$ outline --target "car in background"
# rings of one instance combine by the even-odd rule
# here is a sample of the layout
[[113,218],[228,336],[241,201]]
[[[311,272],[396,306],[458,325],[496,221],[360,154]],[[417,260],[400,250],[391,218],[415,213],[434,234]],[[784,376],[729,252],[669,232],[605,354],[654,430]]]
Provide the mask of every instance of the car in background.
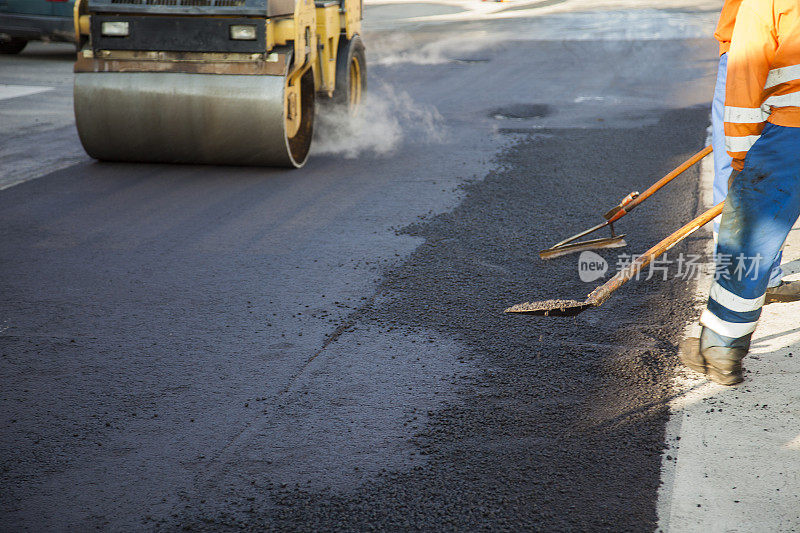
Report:
[[73,12],[74,0],[0,0],[0,53],[7,54],[15,54],[21,52],[29,41],[34,40],[74,42],[76,38],[73,19]]

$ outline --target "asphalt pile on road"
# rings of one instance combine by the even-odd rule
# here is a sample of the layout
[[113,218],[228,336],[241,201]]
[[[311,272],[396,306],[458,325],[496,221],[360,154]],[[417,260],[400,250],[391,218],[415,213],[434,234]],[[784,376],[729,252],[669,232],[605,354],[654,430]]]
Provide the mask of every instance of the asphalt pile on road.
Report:
[[[586,293],[593,287],[579,281],[575,256],[542,262],[537,251],[597,220],[605,208],[669,169],[702,145],[707,115],[705,108],[666,112],[658,125],[634,129],[573,129],[542,131],[522,139],[500,156],[496,172],[465,186],[465,200],[454,210],[402,230],[426,240],[403,265],[386,273],[380,291],[381,306],[372,303],[358,312],[360,324],[375,327],[433,330],[456,339],[465,349],[457,355],[478,371],[458,381],[458,401],[428,415],[428,422],[413,439],[426,462],[406,472],[387,471],[351,491],[320,491],[288,486],[266,491],[237,487],[230,497],[245,502],[236,512],[211,510],[193,501],[177,519],[187,530],[245,526],[257,529],[434,529],[653,530],[656,526],[656,497],[677,341],[692,313],[690,285],[678,279],[632,282],[601,308],[574,318],[504,316],[501,310],[515,302]],[[630,247],[621,253],[637,253],[690,218],[697,212],[697,169],[692,169],[625,225]],[[697,250],[703,237],[698,235],[672,251]],[[619,250],[601,251],[613,269]]]

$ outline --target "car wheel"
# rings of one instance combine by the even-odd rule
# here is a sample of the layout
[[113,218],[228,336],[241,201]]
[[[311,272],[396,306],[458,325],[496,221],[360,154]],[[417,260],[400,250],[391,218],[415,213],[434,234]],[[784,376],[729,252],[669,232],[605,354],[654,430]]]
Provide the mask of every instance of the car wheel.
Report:
[[18,38],[12,38],[9,40],[0,40],[0,53],[5,54],[17,54],[21,52],[26,46],[28,41],[24,39]]

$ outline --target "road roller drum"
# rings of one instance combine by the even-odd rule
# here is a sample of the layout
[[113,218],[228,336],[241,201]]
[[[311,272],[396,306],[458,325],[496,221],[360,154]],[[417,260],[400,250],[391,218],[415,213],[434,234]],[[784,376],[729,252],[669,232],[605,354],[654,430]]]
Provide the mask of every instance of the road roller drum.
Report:
[[309,0],[149,0],[145,4],[134,0],[78,0],[75,5],[76,31],[79,37],[79,50],[75,68],[74,105],[78,134],[87,153],[98,160],[173,163],[190,163],[300,167],[305,163],[312,141],[316,101],[320,101],[357,111],[366,90],[366,66],[363,43],[360,38],[361,5],[359,0],[316,2]]

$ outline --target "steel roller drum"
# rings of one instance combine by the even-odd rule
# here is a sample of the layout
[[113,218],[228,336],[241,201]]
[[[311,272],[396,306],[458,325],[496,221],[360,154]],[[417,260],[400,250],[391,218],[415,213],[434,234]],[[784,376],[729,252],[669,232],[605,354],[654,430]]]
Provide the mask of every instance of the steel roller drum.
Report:
[[308,143],[300,142],[304,147],[291,149],[284,120],[284,76],[229,75],[168,73],[115,73],[79,73],[75,76],[74,99],[76,123],[82,144],[89,155],[99,160],[122,161],[299,167],[304,163],[308,152]]

